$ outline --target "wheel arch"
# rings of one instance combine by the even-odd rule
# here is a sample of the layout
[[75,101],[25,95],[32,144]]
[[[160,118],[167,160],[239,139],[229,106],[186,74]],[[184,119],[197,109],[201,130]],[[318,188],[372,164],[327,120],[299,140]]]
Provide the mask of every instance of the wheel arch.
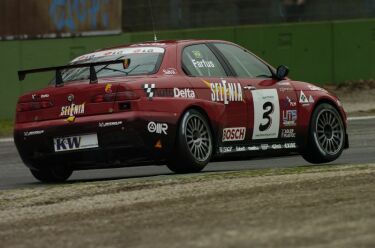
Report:
[[[311,119],[314,112],[317,107],[322,104],[328,104],[335,108],[336,110],[339,114],[342,119],[344,124],[345,132],[346,133],[347,126],[346,121],[346,117],[343,113],[342,111],[334,100],[328,97],[322,97],[317,100],[309,113],[308,118],[308,127],[305,131],[304,136],[303,134],[304,139],[299,141],[299,145],[302,149],[301,150],[303,153],[307,146],[308,138],[310,132],[311,126]],[[349,145],[348,144],[348,140],[346,139],[345,144],[346,142],[345,146]]]
[[[202,114],[206,119],[209,125],[213,139],[213,152],[215,153],[216,150],[215,149],[217,145],[217,136],[218,126],[214,124],[208,114],[209,111],[207,110],[203,107],[199,105],[193,104],[188,106],[181,112],[181,114],[177,122],[177,127],[178,127],[179,127],[182,120],[182,119],[187,111],[191,110],[195,110]],[[178,128],[176,128],[176,134],[177,136]]]

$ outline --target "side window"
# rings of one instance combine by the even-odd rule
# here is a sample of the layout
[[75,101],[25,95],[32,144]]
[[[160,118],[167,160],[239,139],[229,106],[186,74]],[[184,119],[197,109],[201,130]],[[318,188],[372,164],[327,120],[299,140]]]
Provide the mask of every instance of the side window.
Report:
[[270,69],[261,61],[251,54],[236,46],[227,44],[217,43],[216,42],[215,46],[226,58],[229,63],[235,71],[238,77],[247,77],[251,78],[264,77],[272,77]]
[[212,52],[206,45],[202,44],[192,45],[184,48],[182,56],[182,63],[185,69],[189,75],[194,76],[219,77],[223,77],[227,76],[225,71],[216,57]]

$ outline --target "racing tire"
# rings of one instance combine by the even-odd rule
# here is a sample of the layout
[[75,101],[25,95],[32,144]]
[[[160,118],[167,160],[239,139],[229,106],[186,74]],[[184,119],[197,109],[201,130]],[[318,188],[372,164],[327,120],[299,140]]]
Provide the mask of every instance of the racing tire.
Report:
[[61,166],[50,166],[52,167],[47,167],[39,168],[38,170],[32,169],[30,169],[32,175],[38,180],[44,183],[60,183],[64,182],[72,175],[73,171],[74,170]]
[[335,160],[340,156],[343,151],[345,145],[346,133],[345,127],[341,116],[337,110],[331,105],[326,103],[324,103],[317,106],[314,111],[310,123],[308,140],[308,144],[306,150],[302,154],[303,158],[307,161],[314,164],[318,164],[331,162]]
[[176,144],[173,157],[168,161],[167,166],[170,170],[176,173],[193,173],[200,172],[205,167],[212,157],[214,147],[211,129],[206,117],[197,110],[191,109],[185,113],[179,125],[176,137]]

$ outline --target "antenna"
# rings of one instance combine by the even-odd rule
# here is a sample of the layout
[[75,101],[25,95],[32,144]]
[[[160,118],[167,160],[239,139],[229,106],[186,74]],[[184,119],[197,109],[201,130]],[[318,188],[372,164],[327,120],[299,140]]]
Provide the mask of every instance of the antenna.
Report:
[[148,0],[149,4],[150,12],[151,13],[152,27],[154,36],[154,40],[155,42],[157,41],[157,37],[155,29],[155,25],[154,21],[153,10],[151,0]]

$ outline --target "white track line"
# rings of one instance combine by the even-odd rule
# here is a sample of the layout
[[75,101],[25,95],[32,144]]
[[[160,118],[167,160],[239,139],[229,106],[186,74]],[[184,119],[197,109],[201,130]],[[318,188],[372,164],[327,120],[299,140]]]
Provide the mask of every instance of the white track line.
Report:
[[[350,117],[349,116],[348,121],[353,121],[366,120],[375,119],[375,116],[363,116],[359,117]],[[7,143],[14,142],[14,139],[12,138],[2,138],[1,140],[0,138],[0,143]]]
[[375,116],[361,116],[359,117],[349,117],[348,120],[351,121],[364,120],[375,119]]
[[0,138],[0,143],[5,143],[14,142],[14,139],[12,138],[2,138],[1,140]]

